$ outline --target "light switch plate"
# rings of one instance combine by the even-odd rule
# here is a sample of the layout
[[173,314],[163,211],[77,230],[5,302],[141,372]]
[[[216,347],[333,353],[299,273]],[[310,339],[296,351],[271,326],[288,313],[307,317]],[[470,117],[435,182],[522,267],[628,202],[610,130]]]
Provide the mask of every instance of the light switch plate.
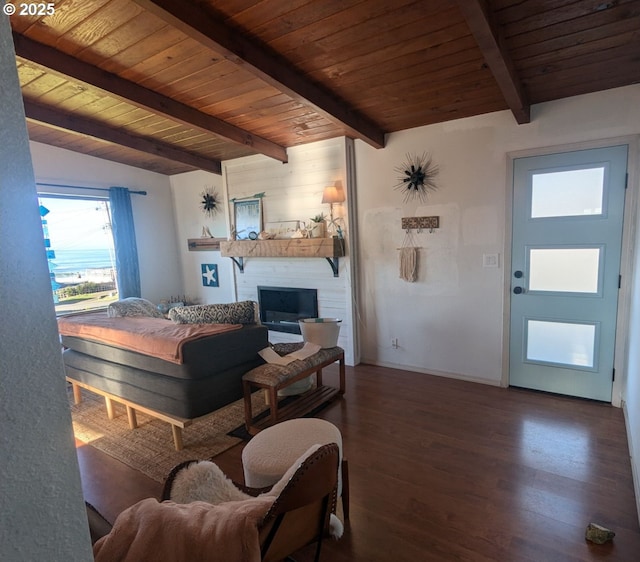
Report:
[[483,254],[483,268],[499,268],[499,254],[495,253],[496,254]]

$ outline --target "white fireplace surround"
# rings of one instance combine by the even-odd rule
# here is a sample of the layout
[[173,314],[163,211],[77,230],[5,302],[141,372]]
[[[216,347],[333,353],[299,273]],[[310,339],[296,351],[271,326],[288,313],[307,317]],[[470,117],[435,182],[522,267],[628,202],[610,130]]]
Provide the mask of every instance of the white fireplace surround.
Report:
[[[352,150],[352,141],[345,139],[335,139],[289,149],[289,163],[283,164],[262,156],[253,156],[228,162],[223,165],[223,181],[225,194],[229,200],[263,193],[264,224],[298,220],[308,222],[311,218],[327,209],[322,203],[323,191],[326,185],[341,185],[348,196],[343,204],[335,206],[334,216],[338,217],[344,227],[347,255],[340,259],[340,274],[335,278],[324,260],[313,258],[268,258],[250,257],[242,274],[234,265],[233,270],[236,300],[258,300],[258,286],[281,287],[293,287],[317,290],[318,316],[343,319],[338,344],[345,349],[345,361],[347,365],[355,365],[354,281],[352,273],[354,251],[349,236],[349,206],[348,157]],[[302,341],[302,335],[270,331],[269,338],[272,343]],[[257,185],[255,177],[260,177],[261,181]]]

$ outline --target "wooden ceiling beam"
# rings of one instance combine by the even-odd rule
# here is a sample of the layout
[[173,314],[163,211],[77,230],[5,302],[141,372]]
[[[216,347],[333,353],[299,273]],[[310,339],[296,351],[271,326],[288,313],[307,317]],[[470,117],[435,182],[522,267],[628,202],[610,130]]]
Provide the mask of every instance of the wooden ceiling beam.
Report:
[[221,175],[221,161],[210,159],[179,149],[167,144],[130,134],[118,129],[106,126],[91,119],[57,111],[24,99],[25,114],[27,119],[102,140],[159,157],[189,165],[195,168]]
[[283,162],[288,162],[286,148],[205,113],[127,80],[70,56],[50,47],[34,41],[13,31],[13,39],[17,56],[45,68],[59,76],[76,80],[100,89],[122,101],[153,112],[169,119],[210,134],[214,134],[225,140],[245,147],[249,147],[257,152]]
[[251,40],[226,24],[220,19],[197,3],[168,0],[132,0],[137,4],[208,48],[213,50],[292,98],[300,103],[311,107],[322,116],[346,130],[349,136],[360,139],[377,148],[383,148],[385,144],[385,135],[383,130],[375,123],[357,112],[344,101],[307,78],[281,59],[266,46]]
[[458,4],[473,35],[509,107],[518,123],[523,124],[530,122],[530,105],[512,60],[507,51],[502,45],[502,40],[488,7],[486,0],[458,0]]

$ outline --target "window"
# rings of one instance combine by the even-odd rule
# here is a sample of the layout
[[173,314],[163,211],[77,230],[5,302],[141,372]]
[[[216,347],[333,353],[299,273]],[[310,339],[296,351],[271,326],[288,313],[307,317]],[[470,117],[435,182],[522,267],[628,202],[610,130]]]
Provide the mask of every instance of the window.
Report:
[[115,256],[108,200],[104,199],[41,195],[39,199],[44,239],[47,252],[53,297],[57,314],[105,307],[117,298]]
[[603,211],[605,167],[598,166],[593,168],[582,168],[573,170],[554,172],[534,173],[532,177],[532,189],[531,218],[560,217],[590,215],[602,215]]

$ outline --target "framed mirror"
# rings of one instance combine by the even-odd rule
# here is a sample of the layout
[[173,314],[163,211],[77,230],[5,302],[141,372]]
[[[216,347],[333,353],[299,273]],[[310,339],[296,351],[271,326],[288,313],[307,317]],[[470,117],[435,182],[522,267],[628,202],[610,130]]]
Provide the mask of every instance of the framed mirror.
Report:
[[235,239],[239,240],[256,239],[258,234],[263,230],[262,203],[262,198],[249,198],[234,201],[234,213]]

